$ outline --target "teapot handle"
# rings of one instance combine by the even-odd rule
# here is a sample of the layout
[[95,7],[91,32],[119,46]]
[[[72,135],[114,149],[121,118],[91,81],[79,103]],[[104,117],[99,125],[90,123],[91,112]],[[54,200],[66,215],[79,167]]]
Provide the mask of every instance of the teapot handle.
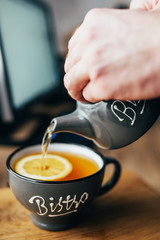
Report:
[[112,177],[109,179],[110,180],[106,182],[100,189],[97,196],[99,196],[107,192],[113,188],[116,184],[118,181],[120,177],[121,171],[121,167],[118,161],[115,159],[111,157],[107,157],[105,158],[104,159],[105,163],[105,167],[107,167],[108,164],[113,164],[115,167]]

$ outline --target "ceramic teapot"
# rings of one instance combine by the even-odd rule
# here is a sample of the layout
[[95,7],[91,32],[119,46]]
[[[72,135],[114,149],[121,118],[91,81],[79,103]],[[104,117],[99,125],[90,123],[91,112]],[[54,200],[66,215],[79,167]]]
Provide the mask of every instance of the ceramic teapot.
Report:
[[71,132],[85,137],[94,141],[99,147],[109,149],[115,149],[123,147],[133,142],[139,138],[151,127],[158,117],[160,113],[160,99],[153,99],[155,100],[141,101],[143,100],[135,101],[121,101],[117,100],[107,101],[101,101],[94,104],[77,102],[77,107],[75,111],[67,115],[62,116],[54,118],[51,122],[50,130],[52,128],[52,133],[65,132]]

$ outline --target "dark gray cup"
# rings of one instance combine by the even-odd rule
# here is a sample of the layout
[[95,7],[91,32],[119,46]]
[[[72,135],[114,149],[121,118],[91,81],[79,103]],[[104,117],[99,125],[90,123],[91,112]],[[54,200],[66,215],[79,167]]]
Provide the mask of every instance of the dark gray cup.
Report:
[[[117,182],[120,176],[120,165],[115,159],[109,158],[104,158],[90,148],[80,145],[72,144],[54,143],[49,146],[49,151],[56,151],[72,153],[90,158],[99,165],[99,170],[95,174],[79,179],[67,181],[45,181],[37,180],[25,177],[18,174],[13,170],[13,166],[16,160],[28,154],[39,152],[41,152],[41,145],[35,145],[19,149],[12,154],[10,156],[7,161],[7,168],[9,184],[14,194],[20,203],[31,212],[31,218],[34,224],[43,229],[54,231],[63,230],[71,227],[77,223],[83,211],[96,196],[103,194],[110,190]],[[113,175],[109,181],[102,186],[105,168],[107,164],[114,164],[115,168]]]

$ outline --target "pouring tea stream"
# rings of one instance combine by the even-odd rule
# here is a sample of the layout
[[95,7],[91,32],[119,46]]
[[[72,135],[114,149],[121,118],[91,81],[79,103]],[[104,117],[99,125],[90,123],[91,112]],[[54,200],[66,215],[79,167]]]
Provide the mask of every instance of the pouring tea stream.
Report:
[[77,107],[75,111],[69,114],[63,116],[57,117],[52,120],[48,130],[52,134],[60,132],[69,132],[77,134],[82,136],[91,140],[98,146],[102,148],[111,149],[115,149],[123,147],[135,141],[143,135],[154,123],[158,117],[160,112],[160,99],[153,99],[155,100],[141,101],[143,100],[135,101],[131,101],[129,100],[124,102],[118,100],[106,101],[102,101],[94,104],[77,102]]

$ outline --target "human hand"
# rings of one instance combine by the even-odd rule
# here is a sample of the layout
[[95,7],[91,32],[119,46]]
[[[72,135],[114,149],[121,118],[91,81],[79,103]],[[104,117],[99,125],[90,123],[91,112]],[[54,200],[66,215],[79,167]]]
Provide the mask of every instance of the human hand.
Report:
[[155,9],[154,10],[159,8],[160,6],[160,1],[158,0],[132,0],[130,4],[130,8],[133,9],[140,9],[147,10],[147,11],[151,10]]
[[[80,27],[78,28],[69,42],[68,53],[65,64],[65,69],[66,73],[64,79],[64,84],[72,98],[81,101],[97,102],[103,100],[115,99],[126,100],[134,100],[152,98],[160,96],[160,59],[159,55],[160,49],[160,36],[159,29],[160,21],[159,10],[147,12],[142,10],[127,10],[105,9],[94,9],[89,11]],[[132,3],[131,7],[135,8],[135,0]]]

